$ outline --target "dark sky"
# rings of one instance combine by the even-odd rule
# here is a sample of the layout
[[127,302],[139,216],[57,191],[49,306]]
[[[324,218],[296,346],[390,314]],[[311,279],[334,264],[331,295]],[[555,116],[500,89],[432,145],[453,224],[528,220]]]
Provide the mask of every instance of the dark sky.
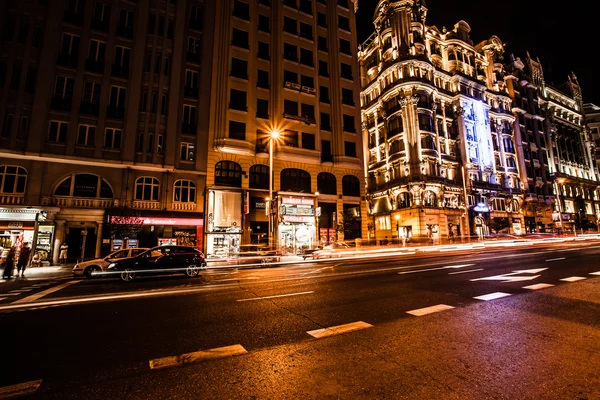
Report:
[[[427,25],[435,25],[441,30],[443,25],[450,31],[458,21],[465,20],[471,27],[471,38],[475,44],[494,35],[498,36],[505,44],[505,59],[512,53],[517,57],[524,59],[527,50],[534,59],[538,57],[542,63],[546,82],[557,85],[567,81],[568,74],[573,71],[577,77],[582,88],[584,102],[590,102],[600,105],[600,80],[594,76],[593,60],[599,56],[598,36],[596,28],[600,26],[599,12],[600,2],[572,0],[566,3],[556,5],[549,1],[535,0],[506,0],[502,1],[480,0],[426,0],[428,10]],[[359,0],[359,9],[356,15],[358,27],[358,42],[362,43],[374,30],[372,22],[377,0]]]

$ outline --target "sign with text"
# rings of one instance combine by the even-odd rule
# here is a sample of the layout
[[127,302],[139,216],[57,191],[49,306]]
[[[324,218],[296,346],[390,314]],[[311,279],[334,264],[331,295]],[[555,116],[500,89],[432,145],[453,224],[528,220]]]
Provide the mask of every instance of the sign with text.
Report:
[[264,198],[260,197],[252,197],[251,200],[251,208],[256,209],[266,209],[266,205],[267,201]]
[[314,221],[314,217],[305,216],[293,215],[283,215],[282,217],[282,221],[285,222],[306,223],[313,223]]
[[282,197],[281,202],[282,204],[303,205],[314,205],[314,199],[312,198],[298,198],[286,197]]
[[[203,218],[171,218],[149,217],[135,217],[135,220],[141,220],[142,225],[157,225],[180,226],[203,226]],[[115,217],[111,217],[110,223],[117,224],[126,224],[130,223],[126,219]],[[135,223],[140,223],[136,221]]]

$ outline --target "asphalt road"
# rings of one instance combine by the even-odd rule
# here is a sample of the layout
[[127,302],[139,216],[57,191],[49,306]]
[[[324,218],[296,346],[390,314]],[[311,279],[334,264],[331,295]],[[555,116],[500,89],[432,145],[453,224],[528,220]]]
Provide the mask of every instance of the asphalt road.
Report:
[[29,382],[40,383],[31,398],[50,399],[296,399],[300,398],[455,399],[592,399],[600,397],[600,241],[587,240],[550,243],[508,243],[506,247],[462,249],[434,248],[414,252],[407,249],[398,254],[281,265],[268,268],[217,268],[208,270],[201,278],[187,279],[179,276],[142,278],[126,284],[113,279],[40,281],[13,295],[0,295],[0,317],[3,372],[0,376],[0,400],[6,387]]

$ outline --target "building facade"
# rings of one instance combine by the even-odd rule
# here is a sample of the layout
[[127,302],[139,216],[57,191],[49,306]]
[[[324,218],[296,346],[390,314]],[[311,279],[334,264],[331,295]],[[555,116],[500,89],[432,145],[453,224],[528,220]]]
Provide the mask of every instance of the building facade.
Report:
[[206,253],[210,258],[237,254],[247,244],[269,243],[287,253],[294,253],[336,240],[360,238],[363,234],[360,221],[364,211],[363,163],[363,149],[360,131],[358,71],[356,60],[355,13],[358,3],[354,0],[327,1],[323,0],[229,0],[217,2],[212,86],[209,122],[206,205]]
[[119,0],[105,1],[61,0],[14,1],[2,0],[0,8],[4,10],[0,54],[0,227],[4,245],[21,241],[30,241],[46,260],[56,262],[61,242],[69,244],[69,260],[93,257],[124,246],[154,247],[164,238],[202,247],[204,218],[203,196],[206,180],[206,149],[210,88],[210,63],[201,63],[212,52],[213,10],[201,0],[139,1]]
[[374,18],[375,32],[360,46],[358,55],[362,90],[361,99],[365,160],[367,171],[367,198],[370,222],[369,235],[374,237],[441,239],[474,234],[481,237],[491,232],[506,229],[515,234],[523,233],[523,217],[522,210],[524,187],[517,158],[515,133],[513,129],[515,118],[511,110],[511,100],[504,78],[506,72],[502,60],[503,44],[496,36],[475,45],[469,37],[470,26],[462,20],[451,30],[426,25],[427,9],[424,1],[415,0],[395,1],[380,0]]

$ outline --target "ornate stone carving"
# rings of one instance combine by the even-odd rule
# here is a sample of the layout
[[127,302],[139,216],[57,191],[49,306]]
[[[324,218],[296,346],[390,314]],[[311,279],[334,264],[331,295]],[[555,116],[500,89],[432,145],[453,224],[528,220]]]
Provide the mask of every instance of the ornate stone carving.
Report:
[[420,96],[418,94],[414,94],[410,99],[411,104],[416,106],[418,103],[420,99]]
[[453,108],[456,115],[459,116],[464,116],[466,111],[463,107],[455,105]]
[[398,100],[398,104],[403,108],[407,106],[408,104],[408,99],[406,97],[402,97]]

